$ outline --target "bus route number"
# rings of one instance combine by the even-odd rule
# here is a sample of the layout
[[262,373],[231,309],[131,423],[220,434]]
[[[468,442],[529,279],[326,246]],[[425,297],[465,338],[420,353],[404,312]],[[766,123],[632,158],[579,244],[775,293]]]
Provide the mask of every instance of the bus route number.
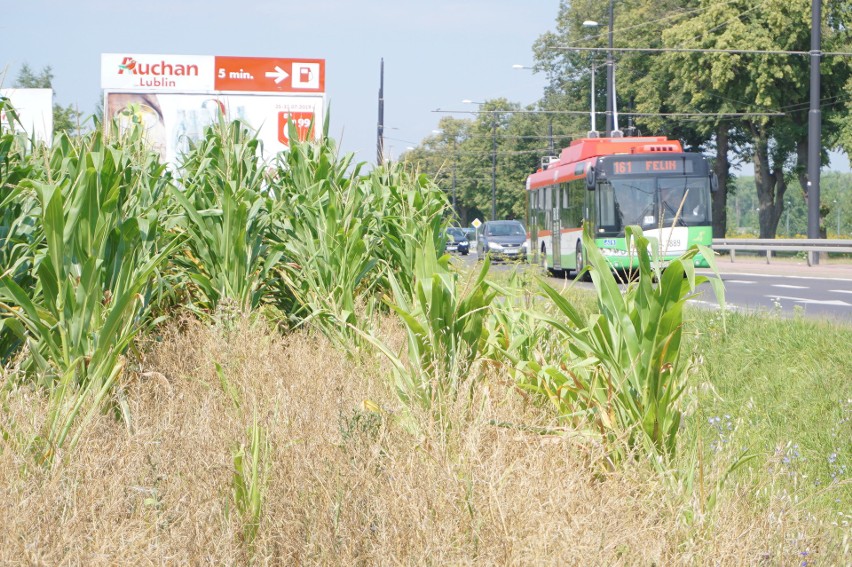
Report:
[[629,161],[617,161],[613,163],[614,174],[628,174],[632,172],[632,168],[633,162]]

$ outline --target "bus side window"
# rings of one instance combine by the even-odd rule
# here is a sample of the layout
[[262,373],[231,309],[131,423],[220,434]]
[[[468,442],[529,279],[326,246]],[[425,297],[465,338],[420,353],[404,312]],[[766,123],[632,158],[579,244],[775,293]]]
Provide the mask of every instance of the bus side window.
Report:
[[584,200],[588,192],[585,187],[585,179],[569,183],[567,226],[578,227],[582,226]]
[[552,188],[547,186],[544,190],[544,215],[546,227],[546,231],[551,229],[552,217],[551,204],[552,206]]

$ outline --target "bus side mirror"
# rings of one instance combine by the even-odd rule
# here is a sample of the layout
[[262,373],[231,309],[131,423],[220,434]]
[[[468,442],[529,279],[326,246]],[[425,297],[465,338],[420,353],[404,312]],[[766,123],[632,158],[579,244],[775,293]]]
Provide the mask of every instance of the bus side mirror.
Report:
[[710,184],[711,192],[716,192],[718,189],[719,182],[718,181],[718,177],[717,175],[714,171],[711,175],[710,180]]
[[595,170],[593,166],[588,166],[586,173],[586,189],[592,191],[595,187]]

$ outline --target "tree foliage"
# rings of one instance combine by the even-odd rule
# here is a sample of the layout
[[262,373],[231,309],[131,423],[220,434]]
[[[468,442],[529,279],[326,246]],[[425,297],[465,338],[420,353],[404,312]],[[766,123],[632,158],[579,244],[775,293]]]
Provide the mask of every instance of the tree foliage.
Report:
[[526,205],[525,181],[527,176],[539,166],[541,157],[551,152],[551,145],[557,150],[569,142],[570,138],[556,133],[551,144],[550,131],[561,126],[551,124],[552,115],[539,112],[540,107],[523,107],[504,98],[482,102],[471,118],[459,119],[447,116],[440,120],[438,129],[417,147],[403,155],[401,159],[418,164],[420,170],[433,176],[447,194],[451,203],[455,197],[457,219],[460,224],[467,225],[476,218],[483,220],[491,218],[493,196],[496,204],[497,218],[510,218],[525,219]]
[[[784,212],[788,185],[797,181],[804,196],[807,192],[809,67],[811,0],[733,0],[721,3],[710,0],[620,0],[614,4],[613,47],[640,50],[614,52],[618,125],[626,134],[664,135],[681,140],[687,150],[714,153],[714,168],[723,189],[714,195],[714,236],[725,236],[727,225],[727,196],[737,185],[731,167],[741,163],[753,163],[762,237],[773,237]],[[488,101],[482,108],[506,111],[496,123],[498,216],[524,214],[523,180],[539,166],[539,157],[556,152],[591,129],[590,106],[594,98],[596,130],[605,130],[606,51],[587,51],[576,47],[605,49],[608,44],[608,3],[589,0],[561,0],[553,31],[543,33],[532,46],[536,70],[549,80],[541,99],[527,114],[503,100]],[[443,186],[451,187],[450,172],[455,171],[458,208],[462,221],[489,216],[490,204],[492,133],[488,114],[480,114],[471,120],[443,119],[439,134],[408,155],[410,159],[442,161]],[[852,58],[827,55],[821,63],[822,163],[826,165],[830,148],[852,149]],[[852,0],[823,3],[822,51],[848,52],[852,19]],[[640,49],[681,48],[730,52],[653,52]],[[548,125],[556,133],[555,151],[549,150]],[[446,121],[464,123],[464,128],[453,130]],[[744,51],[801,53],[754,53]]]
[[[671,71],[669,86],[685,106],[711,113],[742,112],[777,113],[771,116],[754,114],[735,121],[730,125],[748,142],[736,148],[742,158],[754,163],[760,215],[760,237],[773,238],[783,211],[788,184],[797,177],[803,192],[807,192],[809,81],[809,57],[790,53],[774,54],[742,53],[668,53],[663,58],[663,66]],[[707,49],[807,52],[811,46],[810,0],[765,0],[759,3],[740,1],[718,3],[702,0],[696,13],[664,31],[662,37],[666,46]],[[836,103],[852,73],[852,65],[847,57],[826,57],[821,64],[821,85],[823,121],[821,163],[827,163],[827,149],[837,146],[841,130],[835,115],[844,108]],[[822,48],[826,51],[839,50],[849,43],[848,24],[841,24],[839,14],[844,4],[847,12],[852,2],[834,2],[827,6],[822,28]]]

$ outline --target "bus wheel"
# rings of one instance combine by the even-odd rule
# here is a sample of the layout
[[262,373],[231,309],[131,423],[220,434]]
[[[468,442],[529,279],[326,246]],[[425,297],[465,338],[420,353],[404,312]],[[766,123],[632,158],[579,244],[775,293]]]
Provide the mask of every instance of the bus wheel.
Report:
[[583,273],[585,267],[585,259],[583,247],[581,241],[577,241],[576,248],[576,253],[575,257],[576,265],[575,279],[579,279],[583,281],[588,281],[589,277],[589,272]]

